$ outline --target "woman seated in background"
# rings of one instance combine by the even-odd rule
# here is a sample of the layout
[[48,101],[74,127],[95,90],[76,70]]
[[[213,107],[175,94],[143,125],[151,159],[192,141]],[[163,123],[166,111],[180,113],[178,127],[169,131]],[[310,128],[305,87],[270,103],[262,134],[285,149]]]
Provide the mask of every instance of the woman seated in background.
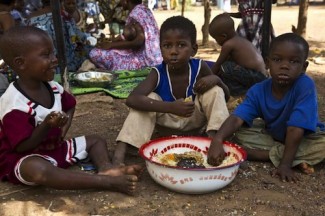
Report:
[[121,3],[124,9],[130,11],[126,21],[126,25],[133,25],[136,31],[136,37],[132,40],[105,42],[99,43],[96,48],[92,49],[89,54],[90,59],[97,67],[113,71],[120,70],[131,70],[140,69],[149,66],[153,66],[159,64],[162,60],[162,58],[159,43],[159,29],[155,19],[150,9],[143,5],[141,0],[121,0]]
[[83,11],[79,9],[77,4],[77,0],[62,0],[61,3],[62,8],[64,12],[66,12],[68,16],[74,20],[77,26],[81,31],[85,32],[86,30],[86,26],[87,14]]
[[[63,35],[65,47],[65,54],[67,66],[67,70],[70,72],[74,72],[78,70],[82,63],[87,59],[89,50],[93,49],[87,43],[87,38],[86,34],[79,29],[76,24],[73,18],[66,12],[62,10],[62,19]],[[57,44],[57,42],[54,28],[53,19],[50,2],[50,0],[42,0],[43,7],[32,13],[27,19],[27,25],[31,26],[35,26],[47,32],[50,36],[54,42],[55,47]]]

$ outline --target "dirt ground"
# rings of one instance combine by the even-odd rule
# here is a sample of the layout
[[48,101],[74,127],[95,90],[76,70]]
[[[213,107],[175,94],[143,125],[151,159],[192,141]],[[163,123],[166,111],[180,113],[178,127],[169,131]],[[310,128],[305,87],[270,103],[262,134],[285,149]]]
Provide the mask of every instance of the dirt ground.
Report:
[[[265,216],[278,215],[289,215],[302,216],[325,215],[325,162],[315,167],[316,171],[313,175],[298,174],[302,180],[297,183],[285,183],[276,178],[272,178],[269,173],[274,168],[270,163],[246,162],[245,166],[241,167],[238,174],[233,182],[225,188],[209,194],[201,195],[184,195],[167,190],[154,182],[146,171],[138,185],[138,190],[135,196],[129,196],[118,193],[106,191],[61,191],[40,187],[33,188],[0,183],[0,215],[120,215],[164,215],[168,216],[199,215],[261,215]],[[104,137],[108,142],[108,148],[113,149],[117,135],[127,114],[128,110],[125,104],[125,100],[115,99],[102,93],[77,96],[78,103],[72,127],[67,136],[75,136],[93,133]],[[309,7],[307,37],[311,45],[310,65],[307,73],[315,79],[319,96],[319,112],[321,120],[325,122],[325,65],[318,65],[313,62],[315,58],[325,54],[325,35],[321,17],[325,17],[325,7]],[[298,7],[273,7],[272,22],[277,34],[291,31],[291,24],[296,24],[298,13]],[[201,47],[197,56],[206,59],[216,59],[220,48],[211,43],[211,47],[205,48]],[[195,19],[198,30],[202,26],[203,20],[202,7],[196,7],[185,13],[187,17]],[[159,26],[165,18],[172,15],[180,14],[181,12],[155,11]],[[143,163],[142,159],[136,156],[128,155],[127,163]],[[215,15],[221,12],[214,8],[211,12]],[[199,40],[201,36],[199,31]]]

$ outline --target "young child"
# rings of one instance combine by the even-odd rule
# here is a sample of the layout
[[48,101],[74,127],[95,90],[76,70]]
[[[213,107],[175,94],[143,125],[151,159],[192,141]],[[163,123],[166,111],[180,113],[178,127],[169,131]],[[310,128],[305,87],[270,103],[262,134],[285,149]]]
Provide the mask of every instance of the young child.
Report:
[[[270,69],[271,78],[255,85],[247,92],[246,99],[236,109],[233,113],[223,124],[212,141],[208,154],[208,162],[213,165],[219,164],[224,159],[224,151],[222,146],[222,142],[235,133],[235,141],[244,146],[247,151],[249,160],[271,161],[277,167],[273,172],[273,176],[279,176],[282,181],[297,181],[298,179],[291,167],[298,166],[305,173],[313,173],[312,165],[316,164],[323,161],[325,157],[325,127],[323,123],[319,122],[317,102],[317,93],[313,80],[305,74],[308,63],[306,60],[308,56],[309,45],[303,38],[293,33],[286,33],[275,38],[271,43],[269,56],[267,60],[267,64]],[[251,128],[243,127],[238,129],[245,124]]]
[[145,80],[136,87],[131,93],[126,102],[131,109],[129,114],[117,138],[117,146],[113,160],[113,163],[117,165],[123,163],[126,150],[129,144],[138,148],[143,144],[150,140],[156,125],[160,129],[172,130],[170,135],[177,133],[184,135],[191,135],[205,127],[207,134],[212,137],[219,128],[221,124],[229,115],[226,104],[225,95],[228,97],[229,93],[227,88],[218,77],[214,75],[206,63],[199,59],[191,58],[196,54],[198,47],[196,40],[196,29],[194,24],[189,20],[181,16],[176,16],[167,19],[161,26],[160,35],[160,46],[163,57],[163,62],[159,65],[153,68]]
[[209,32],[210,34],[222,48],[219,56],[216,62],[212,68],[213,73],[219,76],[228,87],[232,96],[244,95],[250,87],[255,84],[266,79],[267,78],[267,74],[263,58],[250,41],[237,35],[234,28],[234,22],[228,14],[224,13],[217,16],[213,19],[209,26]]
[[[143,169],[138,164],[124,167],[113,168],[109,158],[106,143],[103,139],[93,135],[63,140],[71,124],[76,100],[56,82],[52,81],[58,62],[54,54],[54,47],[52,41],[46,32],[35,27],[15,27],[8,30],[0,39],[0,50],[6,63],[18,73],[19,77],[18,81],[12,82],[0,100],[0,179],[6,181],[28,185],[42,185],[58,189],[103,189],[114,190],[130,194],[135,191],[139,173]],[[98,174],[92,174],[65,169],[88,156],[97,168]]]

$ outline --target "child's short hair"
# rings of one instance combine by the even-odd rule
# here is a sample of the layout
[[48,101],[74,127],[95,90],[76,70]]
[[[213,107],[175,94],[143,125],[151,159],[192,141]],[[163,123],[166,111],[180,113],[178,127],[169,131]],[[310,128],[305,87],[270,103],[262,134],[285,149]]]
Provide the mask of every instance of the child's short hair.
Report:
[[271,41],[270,48],[270,53],[272,50],[278,43],[283,42],[290,42],[298,44],[303,46],[304,54],[304,58],[306,59],[308,58],[309,50],[309,45],[307,41],[302,37],[294,33],[287,33],[280,35],[275,38]]
[[29,43],[28,40],[30,35],[36,35],[48,37],[50,36],[44,31],[36,27],[30,26],[17,26],[11,28],[4,33],[0,38],[0,54],[5,62],[11,67],[13,67],[12,62],[15,57],[19,56],[33,48],[33,44]]
[[193,22],[190,20],[182,16],[174,16],[165,20],[161,26],[160,31],[160,40],[161,42],[163,33],[169,30],[176,30],[176,29],[181,31],[185,34],[190,37],[191,41],[192,44],[196,44],[196,39],[197,35],[196,28]]
[[226,33],[230,31],[234,31],[235,27],[234,26],[234,22],[230,15],[226,13],[222,13],[214,17],[209,26],[209,32],[214,31],[216,31],[222,33]]

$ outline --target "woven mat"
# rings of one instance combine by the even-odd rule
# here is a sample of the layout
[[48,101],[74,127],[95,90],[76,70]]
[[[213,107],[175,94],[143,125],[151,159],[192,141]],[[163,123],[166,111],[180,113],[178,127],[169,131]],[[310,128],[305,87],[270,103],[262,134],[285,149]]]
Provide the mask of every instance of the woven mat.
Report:
[[117,78],[107,87],[106,88],[94,87],[87,88],[78,86],[78,84],[73,82],[70,86],[71,90],[74,95],[77,95],[91,93],[102,91],[103,91],[112,96],[116,98],[122,99],[126,99],[130,93],[140,82],[144,80],[149,73],[151,69],[150,67],[138,70],[127,71],[129,70],[124,70],[112,72],[113,73],[117,75]]

